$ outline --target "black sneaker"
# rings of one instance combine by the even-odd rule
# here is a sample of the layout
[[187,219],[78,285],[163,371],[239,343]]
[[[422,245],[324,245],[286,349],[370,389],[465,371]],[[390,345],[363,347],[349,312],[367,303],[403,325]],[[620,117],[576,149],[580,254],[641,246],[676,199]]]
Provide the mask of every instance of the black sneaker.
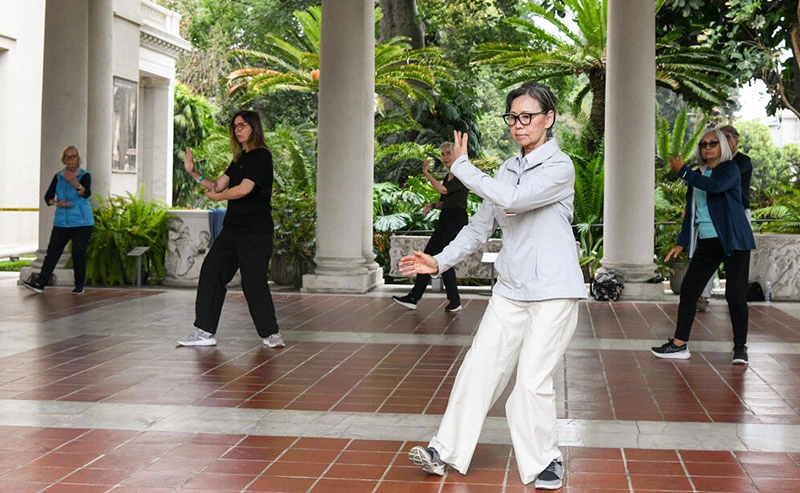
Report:
[[561,460],[553,460],[547,467],[547,468],[538,475],[535,481],[535,489],[554,490],[562,488],[563,480],[563,466]]
[[691,355],[688,347],[688,343],[681,346],[674,345],[672,337],[669,341],[661,346],[653,347],[651,349],[651,353],[657,357],[661,358],[676,359],[689,359]]
[[440,457],[438,452],[435,448],[431,447],[426,448],[421,446],[414,446],[409,452],[409,460],[416,465],[420,467],[427,473],[442,476],[445,474],[446,469],[446,465]]
[[746,344],[741,346],[735,346],[733,350],[733,355],[732,364],[742,364],[747,365],[749,362]]
[[76,287],[70,292],[74,295],[82,295],[85,293],[85,289],[82,287]]
[[462,306],[460,302],[450,301],[446,307],[445,306],[445,311],[448,312],[458,312],[462,310]]
[[407,308],[412,310],[416,310],[416,306],[417,300],[410,296],[411,295],[407,295],[402,297],[394,296],[392,298],[395,302]]
[[37,293],[43,293],[44,289],[43,285],[37,282],[33,282],[23,281],[22,284],[25,287]]

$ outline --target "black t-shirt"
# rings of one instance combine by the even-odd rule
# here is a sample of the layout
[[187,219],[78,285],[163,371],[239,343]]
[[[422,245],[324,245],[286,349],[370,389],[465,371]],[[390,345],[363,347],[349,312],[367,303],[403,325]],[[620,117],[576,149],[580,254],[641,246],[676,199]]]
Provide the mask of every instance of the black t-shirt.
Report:
[[466,209],[467,205],[467,198],[469,191],[454,175],[451,179],[445,178],[443,184],[449,193],[445,194],[440,194],[441,206],[442,209]]
[[227,227],[263,229],[270,232],[273,227],[271,212],[271,197],[273,181],[273,160],[270,151],[265,148],[258,148],[248,152],[244,152],[230,164],[225,173],[229,178],[229,188],[237,186],[246,178],[256,183],[253,190],[244,197],[228,201],[228,206],[223,225]]

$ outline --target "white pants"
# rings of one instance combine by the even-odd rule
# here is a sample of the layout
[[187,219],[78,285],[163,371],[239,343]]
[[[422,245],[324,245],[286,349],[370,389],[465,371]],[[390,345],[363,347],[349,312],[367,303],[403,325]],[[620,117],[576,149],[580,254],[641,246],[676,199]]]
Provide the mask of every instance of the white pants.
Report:
[[506,403],[506,414],[521,480],[525,484],[532,482],[551,461],[562,457],[557,445],[557,410],[552,378],[552,373],[564,354],[577,325],[578,313],[578,299],[560,299],[532,302],[511,300],[493,293],[472,344],[457,374],[447,407],[437,433],[429,444],[439,452],[442,460],[463,474],[467,473],[487,413],[504,390],[516,366],[517,376],[513,390]]

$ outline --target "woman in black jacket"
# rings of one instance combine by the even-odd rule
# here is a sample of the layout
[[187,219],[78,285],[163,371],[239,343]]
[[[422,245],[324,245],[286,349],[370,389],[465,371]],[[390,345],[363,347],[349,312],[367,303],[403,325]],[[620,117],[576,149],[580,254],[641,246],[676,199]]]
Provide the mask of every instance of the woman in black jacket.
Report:
[[726,267],[726,294],[734,337],[733,364],[747,364],[748,305],[746,301],[750,251],[755,248],[755,242],[742,200],[740,171],[722,130],[712,128],[706,130],[698,143],[697,153],[700,169],[693,170],[683,163],[683,157],[670,158],[670,167],[687,182],[686,209],[677,244],[665,257],[665,262],[687,250],[691,260],[681,288],[678,316],[674,337],[661,346],[651,348],[651,353],[660,358],[687,359],[691,356],[687,343],[695,316],[697,301],[704,287],[721,263]]

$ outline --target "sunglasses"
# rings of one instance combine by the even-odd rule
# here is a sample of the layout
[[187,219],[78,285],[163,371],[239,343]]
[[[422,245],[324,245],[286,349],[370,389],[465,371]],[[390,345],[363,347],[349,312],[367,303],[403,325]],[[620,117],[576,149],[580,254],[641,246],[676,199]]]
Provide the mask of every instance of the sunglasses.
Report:
[[700,141],[699,144],[699,148],[702,149],[709,148],[713,149],[717,147],[719,145],[719,141],[713,140],[709,141]]

